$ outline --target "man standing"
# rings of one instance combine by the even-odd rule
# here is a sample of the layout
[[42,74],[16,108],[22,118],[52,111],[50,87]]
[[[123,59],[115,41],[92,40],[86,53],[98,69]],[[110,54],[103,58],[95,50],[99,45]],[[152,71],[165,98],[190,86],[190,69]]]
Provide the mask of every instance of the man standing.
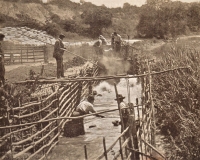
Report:
[[128,119],[130,112],[130,110],[128,104],[127,104],[122,100],[126,97],[124,97],[120,94],[118,94],[117,98],[114,100],[117,100],[121,111],[122,119],[122,123],[124,124],[124,128],[125,130],[128,126]]
[[121,48],[121,44],[122,40],[121,36],[118,34],[117,33],[117,32],[112,33],[114,34],[114,37],[115,49],[116,52],[120,52]]
[[60,34],[58,40],[55,42],[54,49],[53,57],[56,59],[57,65],[57,78],[64,77],[64,73],[63,62],[63,58],[64,50],[62,49],[66,49],[64,47],[63,40],[65,36],[62,34]]
[[99,37],[97,41],[95,42],[93,46],[95,50],[97,58],[98,60],[98,58],[102,58],[103,56],[103,52],[102,41],[100,37]]
[[111,46],[113,50],[115,49],[114,40],[114,33],[112,33],[111,36]]
[[4,86],[5,82],[5,72],[4,59],[4,55],[2,47],[2,42],[5,36],[4,34],[0,33],[0,79],[2,82]]

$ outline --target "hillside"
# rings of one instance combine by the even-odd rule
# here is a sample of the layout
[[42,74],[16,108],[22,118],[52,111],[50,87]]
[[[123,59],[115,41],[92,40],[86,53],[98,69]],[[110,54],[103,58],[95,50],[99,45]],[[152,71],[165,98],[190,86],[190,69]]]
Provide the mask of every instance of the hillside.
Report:
[[[89,25],[85,24],[82,19],[81,14],[89,10],[93,10],[102,9],[107,11],[112,14],[112,25],[102,30],[102,34],[109,36],[113,31],[117,31],[123,35],[131,34],[135,33],[135,28],[139,21],[138,14],[131,14],[136,11],[135,7],[131,8],[128,5],[129,8],[117,8],[109,9],[105,7],[100,6],[96,6],[91,3],[87,2],[81,5],[77,3],[72,2],[68,0],[64,0],[52,1],[47,4],[32,2],[33,3],[27,2],[22,2],[22,0],[9,1],[0,1],[0,27],[10,27],[14,26],[18,27],[22,27],[26,26],[34,29],[38,29],[43,30],[55,37],[60,32],[65,32],[68,37],[72,39],[80,35],[89,37],[90,35]],[[132,8],[133,12],[129,13]]]
[[70,19],[76,14],[75,11],[74,11],[69,8],[58,8],[58,6],[49,4],[46,5],[41,3],[28,3],[16,2],[12,2],[0,1],[0,13],[1,15],[5,15],[9,17],[13,18],[20,21],[23,20],[25,20],[25,18],[31,18],[42,23],[43,23],[54,14],[56,14],[62,19]]
[[34,29],[45,31],[52,36],[55,37],[61,32],[65,34],[68,39],[75,39],[79,40],[86,37],[96,39],[101,34],[106,37],[110,37],[111,33],[115,31],[119,33],[123,38],[127,38],[127,34],[131,38],[139,37],[146,38],[151,38],[155,37],[159,39],[168,39],[176,37],[180,35],[196,34],[200,29],[200,3],[193,3],[189,4],[180,2],[179,1],[163,3],[158,8],[151,4],[147,4],[140,7],[130,5],[129,3],[124,3],[123,8],[108,8],[105,6],[97,6],[89,2],[84,2],[83,4],[72,2],[69,0],[53,0],[46,4],[42,4],[40,0],[0,0],[0,28],[7,27],[28,27]]

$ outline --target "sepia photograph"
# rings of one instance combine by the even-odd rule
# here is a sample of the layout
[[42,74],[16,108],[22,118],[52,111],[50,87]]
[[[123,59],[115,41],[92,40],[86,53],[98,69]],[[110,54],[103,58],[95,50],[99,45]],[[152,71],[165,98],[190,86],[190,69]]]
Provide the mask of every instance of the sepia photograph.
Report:
[[0,0],[0,160],[200,160],[200,47],[200,0]]

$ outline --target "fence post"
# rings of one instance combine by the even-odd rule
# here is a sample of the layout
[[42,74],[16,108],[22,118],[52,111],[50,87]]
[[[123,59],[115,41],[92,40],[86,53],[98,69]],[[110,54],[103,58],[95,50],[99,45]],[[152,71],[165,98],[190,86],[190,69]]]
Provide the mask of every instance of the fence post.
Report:
[[21,50],[21,65],[22,63],[22,46],[20,46]]
[[[60,107],[59,102],[58,91],[57,91],[55,99],[56,98],[57,99],[56,104],[57,109],[58,107],[57,113],[57,117],[61,116],[60,115]],[[58,128],[57,129],[57,133],[61,134],[59,133],[61,132],[60,128],[58,120],[57,119],[56,124]],[[57,136],[57,140],[59,144],[59,139]]]
[[46,44],[43,48],[44,56],[44,63],[48,63],[48,57],[47,46]]
[[120,106],[118,98],[118,93],[116,83],[114,83],[115,90],[116,94],[116,96],[118,107],[120,117],[121,121],[121,129],[122,127],[121,132],[125,129],[124,128],[123,118],[122,118]]
[[154,109],[155,111],[152,97],[152,85],[151,87],[152,82],[151,71],[150,65],[150,61],[147,61],[148,73],[149,82],[148,80],[149,84],[149,98],[152,112],[152,116],[151,116],[152,118],[153,128],[151,128],[151,133],[152,131],[151,136],[152,140],[151,141],[152,144],[155,148],[155,135],[156,131],[155,127],[156,129],[155,120],[155,113]]
[[43,76],[44,70],[44,65],[42,65],[40,76]]
[[124,159],[123,156],[123,152],[122,147],[121,136],[119,139],[120,150],[118,151],[120,151],[121,159],[123,160]]
[[87,148],[85,144],[84,146],[85,158],[85,160],[89,159],[88,158],[87,153]]
[[28,60],[28,45],[27,47],[27,62]]
[[11,134],[10,135],[10,146],[11,154],[12,158],[11,156],[12,160],[13,160],[13,153],[12,140],[12,129],[10,128],[9,130]]
[[35,61],[35,45],[33,48],[33,53],[34,63]]
[[105,137],[103,137],[103,141],[104,153],[105,159],[108,160],[107,154],[106,147]]

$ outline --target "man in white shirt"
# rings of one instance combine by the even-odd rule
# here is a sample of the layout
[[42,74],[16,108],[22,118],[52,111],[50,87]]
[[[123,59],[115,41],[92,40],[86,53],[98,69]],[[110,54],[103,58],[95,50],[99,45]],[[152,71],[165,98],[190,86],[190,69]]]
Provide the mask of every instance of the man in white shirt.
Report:
[[91,113],[95,113],[96,112],[93,107],[95,106],[93,106],[94,100],[94,96],[90,95],[89,95],[87,99],[87,100],[82,101],[77,107],[75,111],[80,113],[80,115],[89,114],[91,111]]
[[[96,111],[94,109],[94,104],[93,106],[94,102],[94,97],[93,95],[89,95],[87,99],[87,100],[82,101],[77,107],[74,113],[73,112],[73,116],[79,116],[92,113],[96,113]],[[99,117],[103,118],[105,117],[97,114],[96,116]]]

